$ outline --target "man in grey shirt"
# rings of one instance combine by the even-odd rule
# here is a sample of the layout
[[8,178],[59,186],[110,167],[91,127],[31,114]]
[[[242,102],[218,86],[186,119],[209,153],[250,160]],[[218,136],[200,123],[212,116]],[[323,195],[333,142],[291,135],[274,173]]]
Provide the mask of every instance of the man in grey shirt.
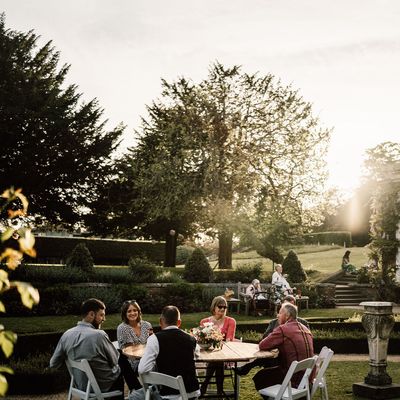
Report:
[[[78,322],[76,327],[70,329],[63,334],[58,343],[54,353],[50,361],[50,368],[59,368],[65,363],[65,359],[69,358],[75,361],[83,359],[87,359],[92,369],[100,388],[102,391],[123,390],[123,380],[118,362],[119,353],[113,345],[105,331],[100,329],[101,325],[105,320],[105,306],[103,302],[97,299],[92,298],[83,302],[81,306],[82,321]],[[80,371],[74,369],[74,376],[78,388],[85,390],[87,383],[86,375]],[[123,399],[123,395],[119,398]]]

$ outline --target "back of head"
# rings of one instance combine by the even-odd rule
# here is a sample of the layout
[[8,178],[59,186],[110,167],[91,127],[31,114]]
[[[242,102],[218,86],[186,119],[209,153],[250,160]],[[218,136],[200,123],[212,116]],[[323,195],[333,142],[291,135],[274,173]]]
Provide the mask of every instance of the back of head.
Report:
[[292,295],[288,295],[284,297],[283,302],[286,303],[296,304],[296,300],[294,296]]
[[177,325],[178,321],[179,319],[180,321],[180,313],[179,309],[175,306],[170,305],[164,307],[161,314],[161,319],[164,321],[165,325],[171,326],[172,325]]
[[91,298],[86,300],[81,304],[81,314],[84,318],[88,313],[92,311],[96,313],[100,310],[105,310],[105,305],[102,301],[95,298]]
[[292,319],[297,319],[297,317],[298,313],[297,308],[295,305],[288,302],[289,303],[283,303],[281,307],[285,310],[287,315]]

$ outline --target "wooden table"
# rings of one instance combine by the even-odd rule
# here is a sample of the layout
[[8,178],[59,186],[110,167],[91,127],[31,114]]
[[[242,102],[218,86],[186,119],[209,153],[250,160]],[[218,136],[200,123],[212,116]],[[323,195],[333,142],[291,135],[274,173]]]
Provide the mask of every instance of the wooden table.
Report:
[[228,307],[229,309],[229,306],[235,307],[236,305],[236,313],[239,314],[240,314],[240,310],[241,300],[237,298],[231,298],[227,300]]
[[239,392],[240,376],[236,373],[237,363],[240,362],[247,362],[259,358],[276,358],[278,355],[278,350],[268,351],[260,351],[257,344],[235,341],[224,343],[221,350],[215,350],[211,351],[202,349],[196,358],[196,362],[230,362],[234,364],[234,388],[233,395],[235,400],[239,400]]
[[[237,363],[240,362],[247,362],[259,358],[276,358],[278,355],[278,350],[266,351],[260,351],[258,344],[248,343],[237,341],[230,342],[224,342],[222,348],[218,350],[202,350],[195,356],[195,362],[229,362],[234,364],[234,388],[233,395],[235,400],[239,400],[239,392],[240,376],[236,373]],[[142,357],[144,353],[146,345],[141,344],[139,345],[133,345],[125,348],[121,351],[128,357],[138,359]]]
[[308,309],[308,306],[309,296],[302,296],[300,297],[296,297],[296,303],[298,307],[299,312],[300,311],[302,307],[302,303],[305,303],[305,308]]

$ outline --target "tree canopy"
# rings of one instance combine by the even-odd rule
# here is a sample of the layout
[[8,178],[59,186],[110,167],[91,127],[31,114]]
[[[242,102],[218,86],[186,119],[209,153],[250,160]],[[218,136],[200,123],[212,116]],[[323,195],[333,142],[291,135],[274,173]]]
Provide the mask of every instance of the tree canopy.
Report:
[[10,186],[21,187],[29,194],[32,215],[44,217],[47,221],[55,223],[63,222],[73,223],[79,220],[82,207],[89,207],[108,174],[111,154],[116,147],[124,127],[119,126],[111,131],[106,131],[102,110],[95,99],[86,103],[82,101],[76,85],[65,85],[65,79],[70,65],[64,65],[58,68],[59,53],[53,48],[51,40],[42,46],[38,46],[39,37],[32,31],[25,33],[6,29],[4,13],[0,18],[0,134],[2,150],[2,162],[0,166],[0,191]]
[[[270,73],[265,76],[243,73],[238,65],[228,69],[218,62],[210,67],[208,77],[197,84],[183,77],[171,83],[163,80],[161,97],[148,106],[148,117],[144,118],[138,131],[137,146],[131,149],[125,160],[125,164],[135,178],[129,181],[120,177],[123,184],[129,184],[134,195],[131,202],[132,208],[144,212],[143,226],[164,220],[165,232],[173,229],[182,234],[201,230],[208,234],[218,236],[220,243],[220,267],[231,267],[231,255],[232,235],[250,222],[283,219],[284,213],[293,225],[300,223],[304,204],[316,194],[325,177],[324,158],[329,134],[328,130],[319,128],[317,119],[312,115],[311,105],[302,99],[298,92],[289,86],[285,86]],[[263,232],[267,224],[259,224],[259,230]]]

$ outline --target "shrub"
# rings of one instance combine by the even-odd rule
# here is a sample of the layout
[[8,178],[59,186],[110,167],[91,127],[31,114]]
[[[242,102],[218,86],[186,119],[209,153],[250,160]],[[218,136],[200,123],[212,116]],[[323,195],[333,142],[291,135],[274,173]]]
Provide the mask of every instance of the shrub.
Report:
[[202,293],[203,289],[202,285],[194,285],[186,283],[180,283],[168,286],[165,291],[165,296],[168,300],[168,303],[173,304],[177,306],[181,312],[189,313],[194,312],[198,312],[202,311],[207,308],[209,304],[205,304],[202,300]]
[[238,282],[244,282],[242,283],[250,282],[254,279],[260,279],[262,271],[262,266],[261,262],[255,262],[257,263],[252,263],[240,265],[236,270],[236,275],[237,273],[236,280]]
[[157,268],[155,264],[154,264],[146,258],[136,257],[131,257],[128,263],[128,266],[130,270],[131,276],[135,282],[140,283],[148,283],[155,282],[157,278]]
[[202,250],[198,248],[196,248],[185,264],[183,278],[189,282],[210,282],[213,274],[213,272],[207,259]]
[[94,262],[92,257],[88,249],[84,243],[79,243],[73,250],[70,255],[67,259],[66,264],[67,268],[72,269],[77,269],[83,271],[88,274],[93,273],[94,266]]
[[177,246],[176,253],[176,264],[179,265],[185,264],[193,252],[194,251],[194,247],[189,246],[185,245],[180,245],[182,246]]
[[293,250],[290,250],[287,255],[282,264],[283,271],[289,275],[289,281],[292,283],[298,283],[306,281],[307,277],[305,272],[301,265],[301,263],[296,254]]

